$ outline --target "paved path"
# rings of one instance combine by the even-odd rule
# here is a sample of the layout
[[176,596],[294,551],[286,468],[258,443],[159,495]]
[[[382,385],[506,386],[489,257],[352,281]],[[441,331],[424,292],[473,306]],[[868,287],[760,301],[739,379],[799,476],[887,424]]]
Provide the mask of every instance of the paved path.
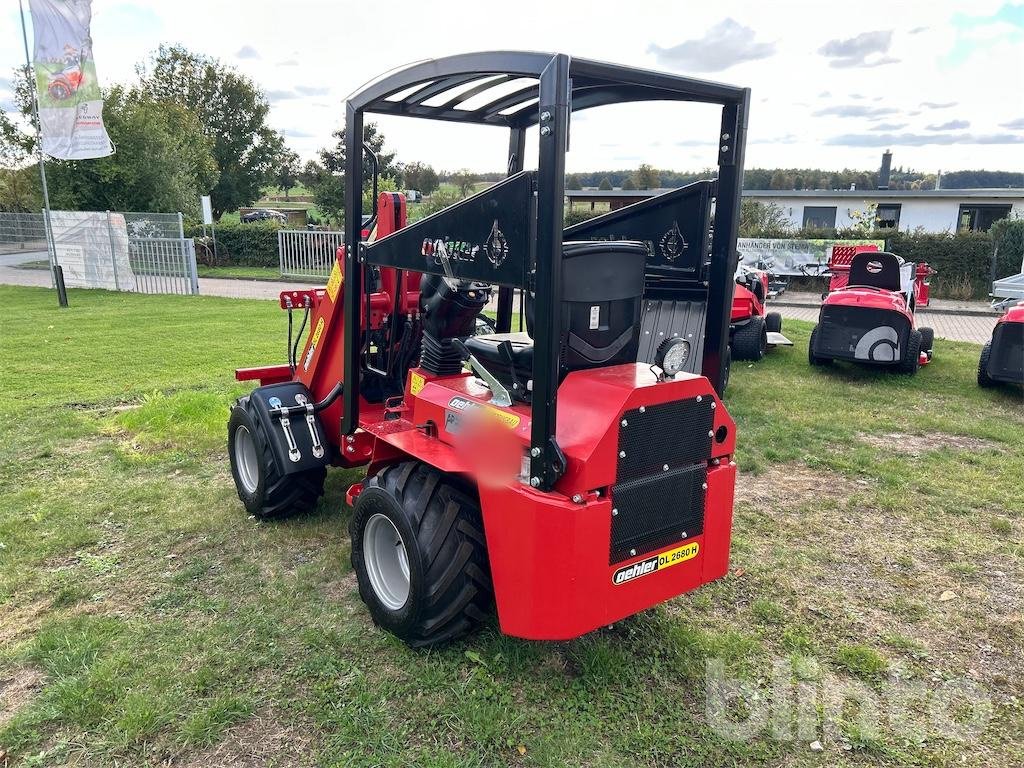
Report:
[[[964,341],[982,344],[990,338],[997,317],[994,313],[990,316],[939,313],[921,311],[917,313],[917,326],[933,327],[936,337],[956,341]],[[769,310],[777,311],[785,318],[816,322],[818,318],[819,310],[818,306],[781,306],[769,302]]]
[[[958,341],[966,341],[981,344],[989,339],[997,317],[995,314],[985,315],[973,313],[975,306],[968,308],[964,302],[962,307],[973,314],[952,314],[954,302],[936,302],[936,308],[943,308],[943,313],[922,311],[918,313],[919,325],[933,327],[937,337]],[[200,295],[236,298],[247,298],[278,299],[279,292],[307,286],[301,283],[199,278]],[[788,293],[777,302],[770,302],[769,308],[780,313],[786,318],[816,322],[818,315],[818,299],[812,294],[805,294],[812,299],[804,299],[804,294]],[[0,284],[51,287],[49,274],[46,270],[20,269],[9,265],[10,261],[5,258],[0,263]],[[26,254],[21,260],[31,260],[38,258],[39,254]],[[975,301],[971,305],[985,306]],[[44,251],[42,258],[47,258]]]
[[[206,278],[199,278],[199,295],[216,296],[232,298],[257,298],[277,300],[280,292],[300,288],[314,287],[305,283]],[[45,287],[51,287],[50,274],[46,269],[30,269],[13,267],[9,264],[48,258],[45,253],[18,257],[0,257],[0,284]]]

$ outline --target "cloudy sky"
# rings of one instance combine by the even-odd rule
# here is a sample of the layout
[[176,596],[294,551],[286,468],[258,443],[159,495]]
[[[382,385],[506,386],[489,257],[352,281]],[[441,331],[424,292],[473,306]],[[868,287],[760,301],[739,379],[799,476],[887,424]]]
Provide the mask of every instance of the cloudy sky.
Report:
[[[236,3],[184,0],[145,2],[94,1],[93,37],[99,76],[106,83],[131,80],[135,64],[161,42],[177,42],[224,60],[258,81],[272,103],[272,123],[302,157],[312,157],[341,123],[345,96],[379,73],[412,61],[468,51],[495,49],[546,50],[693,75],[749,87],[753,89],[747,167],[875,168],[884,149],[894,150],[894,164],[927,171],[985,168],[1024,172],[1024,0],[811,2],[590,1],[569,3],[528,0],[506,3],[456,1],[360,3],[301,0]],[[647,161],[661,168],[700,169],[714,162],[718,116],[713,107],[654,104],[602,108],[579,115],[573,123],[569,170],[628,167]],[[394,117],[380,119],[381,127],[400,159],[429,161],[439,168],[501,169],[507,137],[501,129],[440,124]],[[10,102],[9,74],[22,55],[16,5],[6,2],[0,23],[0,104]]]

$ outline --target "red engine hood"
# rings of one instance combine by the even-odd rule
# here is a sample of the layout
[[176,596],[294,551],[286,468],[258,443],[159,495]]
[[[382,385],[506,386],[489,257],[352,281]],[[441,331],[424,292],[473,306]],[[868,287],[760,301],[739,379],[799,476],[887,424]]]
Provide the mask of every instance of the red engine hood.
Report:
[[903,295],[899,293],[858,287],[842,288],[831,293],[824,299],[822,306],[855,306],[867,308],[899,312],[911,319],[913,324],[913,316],[909,311]]
[[1021,302],[1007,310],[1005,314],[998,319],[997,323],[1024,323],[1024,302]]

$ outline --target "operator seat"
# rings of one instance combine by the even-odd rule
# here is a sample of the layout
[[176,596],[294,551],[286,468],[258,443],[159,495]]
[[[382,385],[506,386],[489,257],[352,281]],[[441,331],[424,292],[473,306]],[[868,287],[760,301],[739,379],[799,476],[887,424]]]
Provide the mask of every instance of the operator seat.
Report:
[[913,269],[913,265],[907,263],[900,257],[892,253],[880,252],[864,252],[856,254],[851,261],[848,282],[848,286],[867,286],[895,292],[906,291],[904,274],[907,270],[907,266]]
[[[641,307],[644,287],[647,245],[636,241],[581,241],[563,243],[561,324],[567,335],[566,345],[561,352],[561,377],[574,370],[635,362],[638,349]],[[533,340],[525,333],[477,335],[466,340],[466,346],[495,377],[519,395],[525,395],[533,375]],[[526,311],[530,332],[537,332],[537,312],[532,294],[528,294]]]

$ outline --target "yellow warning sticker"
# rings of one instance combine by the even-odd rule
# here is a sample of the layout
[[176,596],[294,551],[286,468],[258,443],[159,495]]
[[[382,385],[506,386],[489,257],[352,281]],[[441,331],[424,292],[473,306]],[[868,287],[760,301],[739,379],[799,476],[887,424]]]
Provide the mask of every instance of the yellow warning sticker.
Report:
[[325,322],[323,317],[319,317],[311,337],[305,355],[303,363],[303,370],[308,371],[315,351],[317,347],[324,329]]
[[614,572],[612,579],[614,585],[619,585],[692,559],[698,555],[699,545],[696,541],[691,543],[657,554],[627,566],[620,568]]
[[339,264],[336,260],[333,267],[328,281],[326,287],[326,291],[332,302],[336,302],[343,281],[341,269]]
[[521,420],[519,415],[493,407],[489,406],[486,409],[490,416],[496,419],[502,423],[508,428],[513,429],[519,425]]
[[487,405],[459,396],[455,396],[449,402],[448,408],[454,411],[467,412],[482,410],[484,414],[500,422],[510,429],[516,428],[521,423],[521,417],[516,413],[504,410],[494,406]]
[[324,318],[320,317],[318,320],[313,333],[311,341],[311,347],[315,349],[318,344],[324,329]]
[[410,373],[410,393],[413,395],[418,395],[422,390],[425,384],[425,380],[423,376],[414,372]]

